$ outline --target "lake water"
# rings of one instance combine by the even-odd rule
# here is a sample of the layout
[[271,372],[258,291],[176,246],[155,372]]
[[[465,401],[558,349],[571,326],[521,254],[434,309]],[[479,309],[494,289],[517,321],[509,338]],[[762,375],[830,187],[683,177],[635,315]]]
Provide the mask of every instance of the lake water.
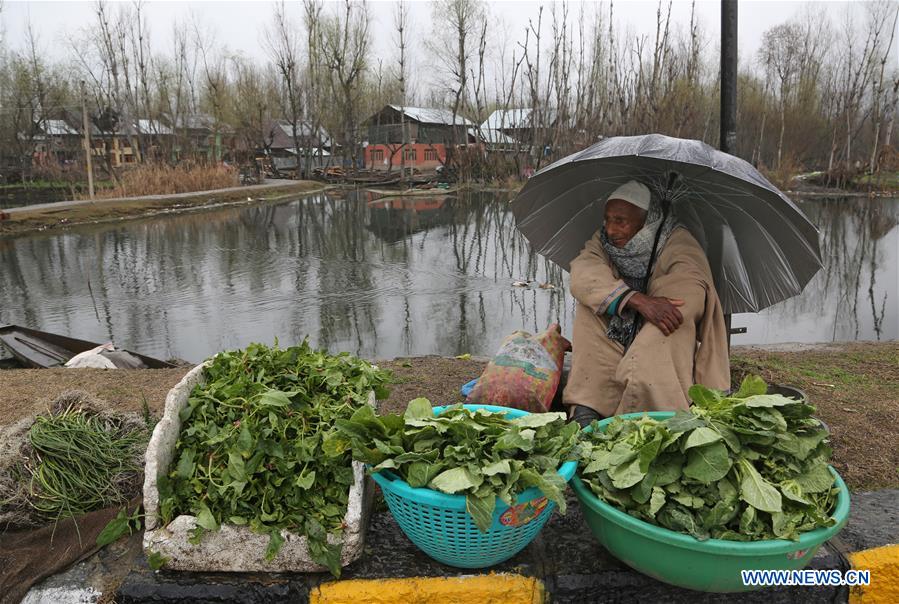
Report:
[[[0,323],[8,322],[91,340],[113,339],[117,344],[160,358],[178,357],[197,362],[219,350],[245,346],[252,341],[294,343],[308,335],[313,344],[335,351],[345,350],[370,358],[433,354],[493,355],[503,337],[516,329],[538,331],[557,321],[570,337],[575,303],[567,290],[567,274],[535,254],[516,230],[508,203],[509,194],[482,193],[373,200],[368,194],[316,195],[279,204],[225,209],[74,229],[70,231],[0,241]],[[734,336],[734,344],[899,339],[899,199],[835,199],[802,202],[801,207],[820,228],[826,265],[801,295],[755,315],[735,315],[733,325],[748,327],[748,334]],[[528,288],[511,286],[517,279],[534,281]]]

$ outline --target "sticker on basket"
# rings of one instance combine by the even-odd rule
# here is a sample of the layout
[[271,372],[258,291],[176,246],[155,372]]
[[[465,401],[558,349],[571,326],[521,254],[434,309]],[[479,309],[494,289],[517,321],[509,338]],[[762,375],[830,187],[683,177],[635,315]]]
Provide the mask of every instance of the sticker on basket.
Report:
[[804,557],[809,551],[809,549],[802,549],[792,552],[786,553],[786,557],[791,560],[798,560]]
[[546,497],[542,497],[508,508],[500,517],[500,521],[503,526],[521,526],[530,522],[539,516],[547,506],[548,501]]

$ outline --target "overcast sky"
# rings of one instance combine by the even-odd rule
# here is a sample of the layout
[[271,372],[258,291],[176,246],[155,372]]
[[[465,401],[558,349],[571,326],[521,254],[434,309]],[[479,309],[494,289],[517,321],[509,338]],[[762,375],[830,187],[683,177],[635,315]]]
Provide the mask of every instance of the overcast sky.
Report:
[[[260,32],[271,17],[273,2],[221,1],[180,2],[156,0],[147,2],[146,8],[154,49],[166,52],[171,48],[171,26],[175,21],[187,21],[192,13],[200,17],[216,34],[217,41],[227,46],[230,51],[263,58],[264,54],[260,47]],[[4,4],[1,17],[9,48],[19,48],[23,45],[25,24],[30,19],[38,35],[43,49],[59,58],[65,58],[65,46],[62,42],[67,34],[88,25],[93,18],[92,2],[81,2],[0,0]],[[840,18],[850,2],[817,2],[752,0],[739,2],[739,38],[742,61],[755,53],[765,30],[794,16],[804,4],[811,4],[827,12],[834,19]],[[507,31],[511,40],[522,38],[529,18],[536,18],[538,8],[542,3],[548,9],[553,2],[489,1],[490,13],[498,25],[491,33],[499,39],[503,30]],[[620,28],[630,28],[637,33],[653,34],[657,2],[636,0],[619,1],[614,4],[615,20]],[[392,17],[395,3],[391,1],[370,2],[375,48],[391,58],[394,51]],[[719,39],[720,0],[698,0],[697,10],[703,26],[715,45]],[[410,2],[412,21],[422,35],[430,28],[430,2]],[[685,28],[689,21],[691,2],[687,0],[675,0],[672,15],[673,23]],[[301,3],[296,0],[287,3],[288,8],[299,20]],[[569,3],[571,16],[576,16],[581,3],[573,1]],[[595,10],[597,3],[588,1],[587,10]],[[608,11],[608,3],[603,3],[603,10]]]

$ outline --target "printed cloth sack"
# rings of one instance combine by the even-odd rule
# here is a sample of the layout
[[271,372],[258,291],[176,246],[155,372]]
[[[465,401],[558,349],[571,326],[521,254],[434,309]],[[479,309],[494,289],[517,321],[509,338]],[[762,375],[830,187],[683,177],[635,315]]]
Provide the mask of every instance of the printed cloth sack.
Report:
[[559,324],[554,323],[543,332],[535,335],[522,331],[516,331],[504,339],[498,352],[487,366],[467,398],[468,404],[491,404],[520,409],[530,412],[545,412],[549,410],[561,378],[564,353],[571,349],[571,343],[562,336]]

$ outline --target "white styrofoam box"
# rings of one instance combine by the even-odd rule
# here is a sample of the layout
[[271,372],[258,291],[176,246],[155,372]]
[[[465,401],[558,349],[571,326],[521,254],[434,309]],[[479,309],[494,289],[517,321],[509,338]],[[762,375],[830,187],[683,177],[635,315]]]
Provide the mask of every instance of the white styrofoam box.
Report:
[[[172,463],[181,426],[180,412],[187,404],[189,396],[194,387],[205,382],[204,369],[210,360],[191,370],[167,395],[163,417],[155,427],[146,454],[145,478],[143,491],[146,522],[143,544],[146,553],[155,552],[166,558],[165,568],[175,570],[241,572],[319,572],[328,570],[311,560],[305,536],[281,530],[284,542],[278,554],[269,562],[263,558],[269,542],[269,535],[255,533],[245,526],[223,524],[219,531],[205,533],[198,545],[190,544],[190,533],[196,526],[196,516],[179,515],[164,527],[160,523],[157,478],[167,472]],[[362,551],[373,491],[371,480],[366,477],[363,464],[353,461],[354,482],[349,489],[347,510],[342,537],[341,566],[345,566],[358,558]],[[368,403],[375,406],[375,393],[370,391]],[[331,544],[339,542],[332,534],[327,538]]]

